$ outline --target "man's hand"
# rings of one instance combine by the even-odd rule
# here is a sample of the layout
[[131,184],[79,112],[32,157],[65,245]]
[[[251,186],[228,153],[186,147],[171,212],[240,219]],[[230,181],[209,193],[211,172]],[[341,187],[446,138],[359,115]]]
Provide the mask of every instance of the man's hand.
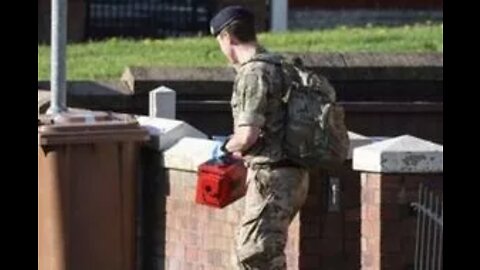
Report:
[[242,159],[243,157],[242,153],[240,152],[234,152],[233,151],[232,156],[238,159]]
[[241,153],[247,150],[256,142],[259,137],[261,133],[261,129],[257,127],[253,126],[242,126],[236,128],[233,135],[226,145],[226,149],[230,152],[237,152]]
[[228,138],[222,138],[224,139],[219,139],[215,140],[215,144],[212,153],[212,158],[216,160],[219,160],[231,154],[232,153],[229,153],[225,147],[226,144],[228,140]]

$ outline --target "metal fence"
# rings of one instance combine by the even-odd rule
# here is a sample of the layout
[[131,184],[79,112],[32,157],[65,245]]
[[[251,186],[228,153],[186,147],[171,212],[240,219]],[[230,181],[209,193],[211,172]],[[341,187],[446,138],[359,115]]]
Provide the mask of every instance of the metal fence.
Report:
[[173,36],[179,36],[200,35],[208,33],[209,25],[209,21],[213,10],[212,1],[208,0],[87,0],[87,10],[86,35],[88,39],[99,39],[111,37],[120,37],[143,38],[148,37],[157,38]]
[[443,199],[441,194],[436,194],[426,186],[420,184],[419,195],[419,201],[412,204],[412,205],[417,212],[417,224],[415,253],[414,266],[415,270],[443,270]]

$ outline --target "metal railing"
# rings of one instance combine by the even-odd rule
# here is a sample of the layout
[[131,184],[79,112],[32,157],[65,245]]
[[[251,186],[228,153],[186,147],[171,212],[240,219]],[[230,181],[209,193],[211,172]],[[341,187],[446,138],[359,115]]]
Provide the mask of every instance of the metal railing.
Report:
[[419,192],[419,201],[411,204],[417,212],[417,217],[416,240],[415,249],[414,270],[443,270],[443,200],[442,195],[436,194],[424,185],[420,185]]
[[144,38],[146,37],[157,38],[173,36],[183,36],[203,34],[207,34],[209,29],[209,21],[211,17],[212,9],[212,1],[206,0],[87,0],[87,11],[86,34],[88,39],[99,39],[111,37],[121,37]]

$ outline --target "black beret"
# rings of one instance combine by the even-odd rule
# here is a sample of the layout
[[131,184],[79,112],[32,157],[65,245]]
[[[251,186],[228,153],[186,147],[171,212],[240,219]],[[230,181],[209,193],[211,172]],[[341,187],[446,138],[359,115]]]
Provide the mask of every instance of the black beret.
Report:
[[217,36],[223,29],[234,21],[243,20],[249,20],[254,21],[254,14],[247,9],[240,6],[228,6],[220,11],[211,19],[210,24],[210,31],[212,35]]

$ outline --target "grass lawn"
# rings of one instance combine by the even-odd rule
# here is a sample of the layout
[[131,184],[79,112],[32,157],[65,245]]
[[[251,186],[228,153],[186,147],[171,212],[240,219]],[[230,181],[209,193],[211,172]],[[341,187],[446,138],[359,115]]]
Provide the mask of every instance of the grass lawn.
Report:
[[[140,40],[112,39],[102,41],[68,45],[67,54],[67,76],[69,80],[92,80],[119,79],[126,66],[221,66],[227,64],[215,41],[212,37],[200,37],[198,38],[175,38],[159,40],[149,39]],[[331,30],[290,32],[277,34],[267,33],[259,35],[260,42],[270,50],[282,52],[443,52],[443,28],[441,24],[417,25],[397,27],[336,28]],[[48,80],[50,65],[50,47],[42,45],[38,45],[38,80]]]

